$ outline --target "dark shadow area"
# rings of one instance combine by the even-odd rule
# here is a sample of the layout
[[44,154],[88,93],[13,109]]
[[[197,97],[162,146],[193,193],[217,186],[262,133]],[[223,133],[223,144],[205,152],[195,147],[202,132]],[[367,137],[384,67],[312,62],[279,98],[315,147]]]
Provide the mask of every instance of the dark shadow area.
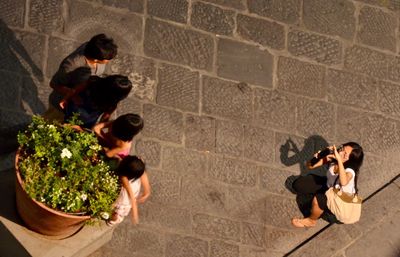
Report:
[[8,153],[16,149],[17,145],[16,136],[19,130],[23,129],[29,122],[32,114],[42,114],[45,110],[45,106],[39,98],[37,85],[35,83],[43,83],[43,73],[36,65],[20,41],[25,39],[29,43],[36,43],[33,37],[30,37],[29,33],[23,34],[22,32],[17,34],[13,31],[0,18],[0,77],[1,75],[0,86],[1,90],[0,97],[0,154]]
[[[286,166],[292,166],[298,164],[300,171],[300,175],[293,175],[288,177],[285,182],[285,187],[291,192],[296,195],[296,201],[299,208],[304,217],[310,216],[311,204],[313,197],[312,195],[298,194],[293,187],[293,182],[298,178],[307,174],[313,174],[322,177],[326,176],[326,168],[322,167],[312,170],[307,169],[306,162],[311,159],[316,152],[325,148],[329,145],[327,141],[321,136],[317,135],[313,135],[304,140],[304,145],[300,151],[299,147],[296,144],[290,137],[286,140],[285,144],[281,145],[280,150],[280,158],[282,163]],[[324,216],[320,217],[324,219]]]
[[27,257],[31,257],[31,256],[25,249],[21,244],[8,230],[4,225],[4,224],[0,222],[0,256]]

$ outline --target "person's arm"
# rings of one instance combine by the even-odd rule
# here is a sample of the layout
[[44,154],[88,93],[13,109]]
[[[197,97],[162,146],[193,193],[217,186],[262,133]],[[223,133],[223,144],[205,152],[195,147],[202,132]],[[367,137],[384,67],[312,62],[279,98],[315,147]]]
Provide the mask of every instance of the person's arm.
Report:
[[114,157],[120,152],[124,150],[124,147],[122,146],[116,146],[118,147],[110,148],[105,147],[102,149],[104,149],[106,156],[110,158]]
[[85,89],[86,89],[88,85],[87,81],[81,83],[74,89],[70,89],[69,92],[67,92],[62,100],[60,101],[59,105],[63,110],[66,106],[67,102],[76,97],[77,97],[77,95]]
[[108,128],[110,126],[111,122],[99,122],[101,123],[97,123],[92,129],[93,131],[96,135],[96,136],[104,139],[104,137],[102,133],[102,129],[104,128]]
[[100,122],[104,122],[109,121],[110,118],[112,114],[116,109],[116,107],[114,108],[109,110],[103,113],[101,117]]
[[142,194],[137,200],[138,203],[143,203],[147,200],[151,193],[151,189],[148,177],[146,172],[144,172],[144,173],[141,177],[141,185],[143,189]]
[[137,201],[131,188],[129,182],[128,178],[125,176],[121,176],[121,181],[123,186],[126,190],[128,194],[131,204],[132,209],[131,212],[131,219],[134,224],[138,224],[139,223],[139,219],[138,210]]
[[351,179],[353,175],[349,172],[346,172],[343,163],[343,161],[340,155],[337,151],[336,146],[333,146],[334,154],[334,156],[337,161],[339,178],[340,185],[343,186],[347,185]]

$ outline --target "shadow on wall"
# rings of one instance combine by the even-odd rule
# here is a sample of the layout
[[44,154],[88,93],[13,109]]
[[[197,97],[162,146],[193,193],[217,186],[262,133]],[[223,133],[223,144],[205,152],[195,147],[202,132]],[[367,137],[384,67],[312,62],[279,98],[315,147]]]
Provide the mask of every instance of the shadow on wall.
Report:
[[[280,159],[282,163],[286,166],[291,166],[299,164],[300,171],[300,175],[297,176],[293,175],[288,177],[285,182],[285,187],[294,194],[296,194],[292,186],[293,183],[299,176],[309,174],[314,174],[320,176],[326,176],[326,168],[322,167],[309,171],[306,166],[306,162],[311,159],[316,152],[327,147],[329,145],[327,141],[321,136],[317,135],[313,135],[305,139],[303,148],[300,150],[296,144],[290,137],[286,140],[285,144],[281,145],[280,150]],[[309,217],[310,213],[312,197],[311,196],[297,195],[296,200],[299,209],[305,217]]]
[[17,145],[16,135],[18,131],[29,123],[32,114],[42,114],[45,110],[45,105],[39,100],[37,85],[43,83],[43,72],[38,68],[17,36],[16,32],[12,31],[0,18],[0,74],[1,78],[0,83],[0,154],[8,153],[16,149]]

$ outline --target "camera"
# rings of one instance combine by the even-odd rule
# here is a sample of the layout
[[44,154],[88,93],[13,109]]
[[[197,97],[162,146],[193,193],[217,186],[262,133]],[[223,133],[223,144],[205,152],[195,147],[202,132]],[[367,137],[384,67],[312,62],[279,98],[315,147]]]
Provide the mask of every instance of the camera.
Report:
[[[310,163],[312,166],[314,165],[320,160],[324,158],[330,154],[332,154],[334,153],[333,149],[327,148],[324,149],[318,153],[317,157],[313,157],[310,161]],[[343,145],[339,145],[337,148],[338,153],[339,152],[343,150]],[[331,160],[331,162],[335,162],[337,160]]]

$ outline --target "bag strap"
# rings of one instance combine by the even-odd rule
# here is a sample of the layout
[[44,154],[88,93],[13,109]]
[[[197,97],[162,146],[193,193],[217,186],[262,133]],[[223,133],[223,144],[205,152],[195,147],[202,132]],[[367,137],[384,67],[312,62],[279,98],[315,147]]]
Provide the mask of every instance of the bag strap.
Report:
[[[357,196],[358,194],[358,192],[356,182],[356,175],[355,173],[354,183],[355,191],[354,196]],[[334,182],[333,186],[335,189],[335,186],[339,178],[339,173],[338,175]],[[339,181],[340,190],[341,188],[342,190],[342,186]]]

